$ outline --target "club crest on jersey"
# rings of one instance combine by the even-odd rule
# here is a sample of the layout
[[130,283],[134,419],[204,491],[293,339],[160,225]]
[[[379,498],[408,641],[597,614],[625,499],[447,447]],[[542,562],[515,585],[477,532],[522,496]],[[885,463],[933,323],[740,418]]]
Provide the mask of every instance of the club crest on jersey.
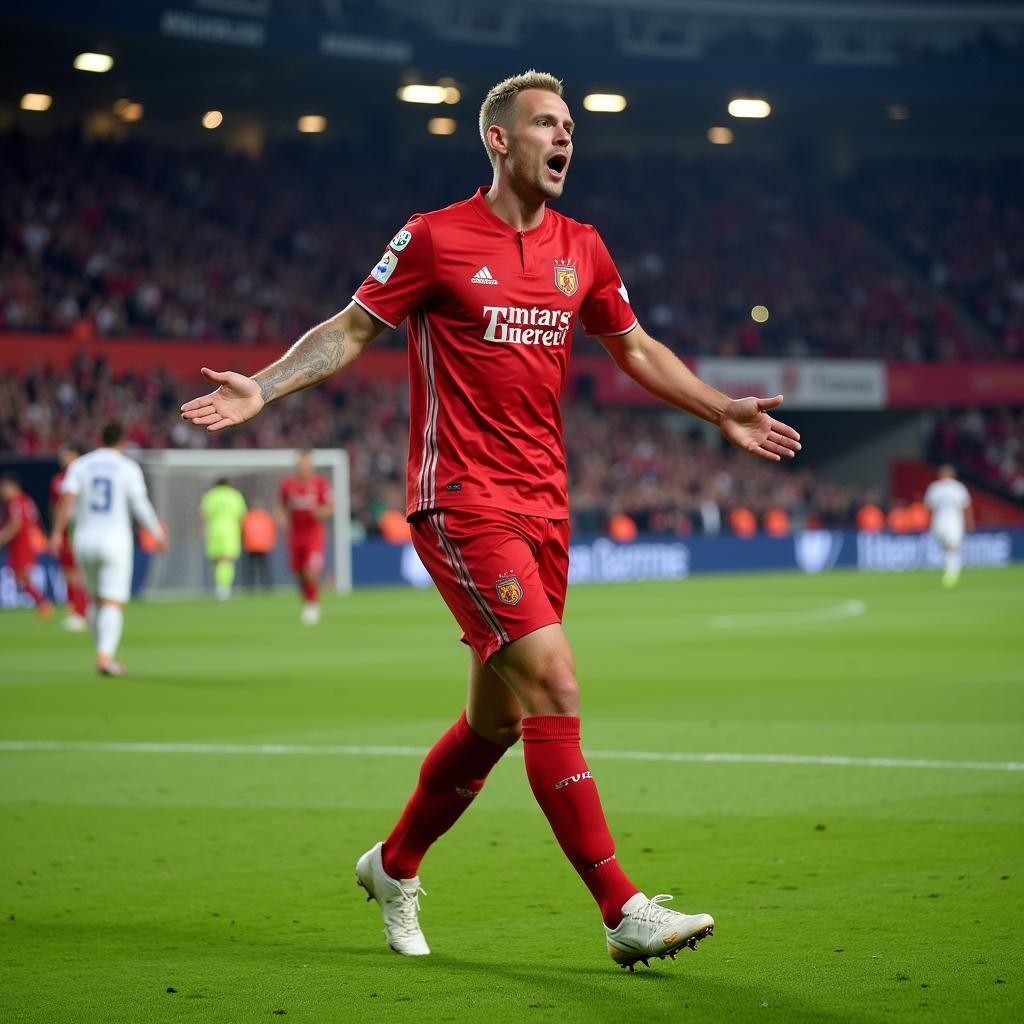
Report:
[[518,579],[515,575],[508,575],[499,578],[495,586],[498,599],[507,605],[515,605],[519,603],[523,596],[523,589]]
[[578,277],[574,259],[569,258],[565,259],[554,259],[554,277],[556,287],[567,296],[572,296],[578,290]]

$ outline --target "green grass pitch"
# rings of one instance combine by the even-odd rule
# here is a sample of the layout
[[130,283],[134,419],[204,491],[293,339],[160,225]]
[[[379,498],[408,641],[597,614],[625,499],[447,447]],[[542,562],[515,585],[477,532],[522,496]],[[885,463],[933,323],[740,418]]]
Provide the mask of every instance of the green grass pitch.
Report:
[[[122,651],[132,677],[112,682],[93,675],[90,642],[22,612],[0,614],[0,1020],[15,1022],[195,1022],[676,1021],[1019,1021],[1024,1019],[1024,978],[1020,923],[1024,891],[1024,569],[967,572],[958,590],[942,591],[936,574],[708,577],[670,584],[580,588],[571,592],[567,620],[584,694],[584,739],[625,868],[648,893],[674,892],[680,909],[713,913],[717,934],[693,952],[627,976],[607,958],[599,918],[532,799],[518,755],[499,764],[481,797],[423,864],[423,924],[434,954],[422,960],[401,959],[385,948],[376,907],[364,903],[352,877],[355,858],[389,830],[413,783],[420,762],[414,752],[356,754],[337,747],[425,747],[455,718],[462,700],[466,660],[447,612],[433,592],[373,591],[327,600],[321,626],[302,627],[294,595],[131,606]],[[615,757],[614,752],[808,755],[810,763]],[[871,759],[986,763],[975,767],[861,763]],[[27,749],[26,741],[57,741],[53,749]]]

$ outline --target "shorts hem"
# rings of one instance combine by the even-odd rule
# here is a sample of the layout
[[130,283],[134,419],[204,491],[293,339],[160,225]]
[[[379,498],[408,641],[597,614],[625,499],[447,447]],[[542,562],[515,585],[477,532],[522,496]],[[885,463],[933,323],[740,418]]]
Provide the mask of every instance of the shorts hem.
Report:
[[556,521],[569,521],[570,515],[568,508],[558,509],[515,506],[497,499],[469,499],[449,501],[437,500],[428,508],[420,508],[416,506],[406,506],[406,520],[412,522],[415,518],[436,511],[479,508],[496,509],[510,514]]
[[507,628],[508,640],[500,640],[496,637],[491,639],[484,649],[486,656],[480,651],[476,649],[468,639],[465,642],[474,649],[482,663],[486,665],[490,658],[504,648],[538,630],[554,624],[561,625],[561,619],[556,617],[546,622],[538,622],[525,625],[522,629],[509,632]]

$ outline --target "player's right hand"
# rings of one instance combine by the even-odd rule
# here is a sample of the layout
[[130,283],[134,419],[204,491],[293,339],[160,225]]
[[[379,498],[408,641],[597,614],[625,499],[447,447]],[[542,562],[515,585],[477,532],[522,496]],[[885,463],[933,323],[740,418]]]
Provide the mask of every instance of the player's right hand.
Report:
[[252,378],[232,371],[218,372],[204,367],[201,371],[203,376],[219,386],[212,392],[181,405],[182,418],[198,426],[202,426],[212,432],[243,423],[257,415],[265,404],[260,392],[260,387]]
[[64,539],[62,534],[54,533],[49,539],[47,548],[51,556],[55,558],[59,557],[63,548]]

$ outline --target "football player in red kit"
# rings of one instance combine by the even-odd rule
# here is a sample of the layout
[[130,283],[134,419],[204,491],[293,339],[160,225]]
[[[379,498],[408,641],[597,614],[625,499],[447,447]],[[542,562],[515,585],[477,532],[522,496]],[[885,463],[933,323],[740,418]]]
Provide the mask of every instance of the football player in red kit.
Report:
[[5,473],[0,480],[0,500],[4,506],[4,516],[0,531],[0,547],[7,546],[7,564],[13,573],[18,586],[35,601],[38,617],[45,619],[52,615],[53,608],[51,603],[32,581],[31,574],[37,560],[37,539],[42,536],[38,509],[33,499],[22,490],[19,479],[15,473]]
[[304,603],[301,618],[303,623],[313,625],[320,621],[319,583],[323,568],[326,546],[326,521],[334,512],[333,496],[328,481],[323,477],[315,474],[311,452],[303,449],[298,455],[294,475],[284,479],[279,486],[279,516],[282,526],[288,525],[291,567],[298,580]]
[[[65,578],[67,593],[67,601],[70,611],[62,624],[65,629],[74,632],[81,632],[88,629],[87,615],[88,607],[88,598],[81,572],[75,561],[71,539],[66,529],[58,560]],[[52,521],[62,494],[62,487],[68,465],[81,455],[80,449],[72,443],[65,443],[58,451],[59,472],[52,477],[50,484],[50,517]]]
[[797,432],[770,416],[783,397],[732,399],[706,384],[640,326],[611,257],[596,230],[557,213],[546,205],[561,195],[573,153],[574,125],[557,78],[530,71],[492,87],[480,111],[480,134],[493,169],[492,183],[460,203],[412,218],[396,233],[349,306],[299,339],[282,358],[251,377],[203,369],[218,389],[181,407],[185,419],[214,431],[247,421],[270,402],[325,379],[351,363],[380,332],[407,320],[410,378],[410,446],[407,476],[407,512],[416,549],[461,628],[471,652],[466,709],[423,761],[417,786],[392,832],[357,860],[356,879],[381,906],[388,943],[399,953],[422,956],[430,952],[419,924],[419,864],[430,846],[460,818],[505,750],[522,738],[527,779],[558,843],[599,906],[608,953],[622,967],[674,954],[710,934],[715,923],[708,914],[670,911],[665,893],[648,898],[619,865],[593,776],[580,751],[579,689],[572,652],[561,624],[568,570],[568,518],[565,458],[559,404],[575,324],[597,338],[620,369],[657,398],[716,425],[727,441],[771,462],[792,457],[800,447]]

